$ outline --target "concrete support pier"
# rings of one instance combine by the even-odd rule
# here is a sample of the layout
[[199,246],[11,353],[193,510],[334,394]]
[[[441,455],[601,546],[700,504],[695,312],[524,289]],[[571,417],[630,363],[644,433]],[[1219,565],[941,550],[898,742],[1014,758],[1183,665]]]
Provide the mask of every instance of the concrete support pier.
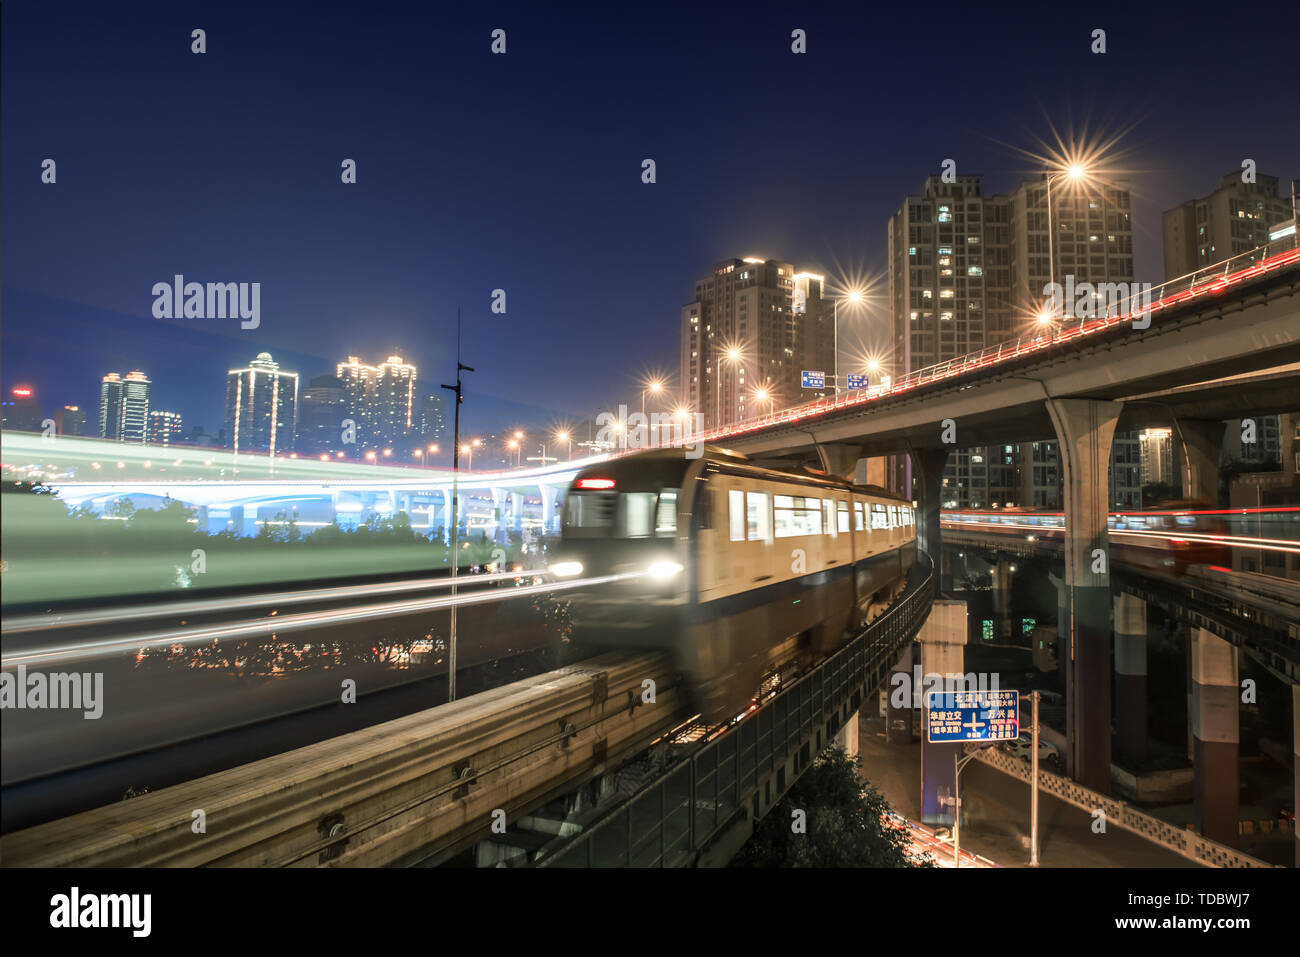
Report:
[[1174,422],[1173,435],[1184,498],[1201,500],[1219,505],[1218,483],[1220,458],[1226,423],[1219,421],[1188,419],[1179,419]]
[[942,569],[942,540],[940,523],[941,515],[943,473],[949,453],[947,449],[911,449],[910,454],[912,459],[915,482],[913,493],[917,502],[917,532],[919,549],[929,555],[935,564],[936,574]]
[[854,712],[849,718],[847,722],[835,736],[834,743],[845,749],[848,755],[852,759],[857,757],[859,753],[859,726],[860,712]]
[[1200,834],[1230,846],[1236,846],[1238,835],[1238,793],[1239,716],[1238,653],[1235,646],[1203,629],[1193,628],[1192,633],[1192,721],[1195,779],[1195,820]]
[[914,707],[913,694],[914,644],[909,644],[891,671],[887,687],[886,724],[886,743],[907,745],[913,742],[912,732]]
[[[967,608],[965,602],[936,600],[918,636],[921,649],[921,686],[915,689],[920,696],[924,729],[925,725],[925,675],[964,675],[964,653],[967,635]],[[954,757],[959,754],[960,743],[930,743],[927,735],[922,738],[922,799],[921,803],[922,819],[925,823],[951,825],[953,821],[952,806],[941,804],[942,799],[951,799],[954,792]]]
[[992,587],[993,609],[1001,641],[1008,641],[1012,636],[1011,608],[1012,568],[1010,560],[1000,557],[995,566],[992,578]]
[[1114,597],[1114,641],[1116,748],[1119,763],[1130,769],[1140,766],[1146,761],[1147,719],[1147,610],[1145,601],[1134,596],[1121,593]]
[[1065,582],[1069,593],[1072,700],[1066,716],[1073,760],[1072,775],[1075,781],[1104,794],[1111,794],[1111,708],[1110,679],[1111,631],[1110,554],[1108,538],[1108,493],[1111,443],[1123,403],[1093,400],[1049,399],[1046,403],[1060,441],[1066,529],[1065,556]]

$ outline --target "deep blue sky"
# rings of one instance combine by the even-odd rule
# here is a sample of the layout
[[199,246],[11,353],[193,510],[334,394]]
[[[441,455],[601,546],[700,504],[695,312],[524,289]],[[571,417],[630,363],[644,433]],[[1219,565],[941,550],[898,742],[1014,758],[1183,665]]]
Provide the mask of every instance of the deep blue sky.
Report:
[[[47,409],[74,402],[96,410],[100,375],[140,367],[154,379],[154,407],[180,410],[189,426],[220,427],[225,370],[264,350],[310,379],[352,352],[377,362],[393,350],[413,358],[427,387],[453,377],[456,304],[465,309],[466,431],[584,417],[640,398],[635,379],[650,368],[677,374],[679,308],[715,260],[755,253],[834,273],[884,267],[887,218],[947,156],[964,172],[984,172],[989,191],[1009,190],[1034,164],[1011,150],[1061,130],[1129,128],[1120,165],[1135,192],[1136,279],[1160,280],[1160,210],[1209,191],[1247,156],[1284,181],[1300,175],[1300,124],[1296,118],[1294,24],[1278,12],[1096,5],[944,8],[931,2],[871,10],[863,5],[539,6],[521,12],[497,5],[30,3],[3,4],[2,385],[33,384]],[[178,272],[195,281],[260,281],[263,325],[243,332],[234,320],[153,320],[150,288]],[[343,158],[358,160],[358,185],[339,183]],[[1093,27],[1108,30],[1108,53],[1088,52]],[[508,54],[491,56],[489,33],[507,29]],[[40,183],[41,160],[57,159],[58,185]],[[792,28],[807,30],[809,53],[790,53]],[[493,288],[507,290],[507,315],[489,313]],[[190,53],[192,28],[207,29],[207,54]],[[641,160],[657,161],[658,183],[640,183]]]

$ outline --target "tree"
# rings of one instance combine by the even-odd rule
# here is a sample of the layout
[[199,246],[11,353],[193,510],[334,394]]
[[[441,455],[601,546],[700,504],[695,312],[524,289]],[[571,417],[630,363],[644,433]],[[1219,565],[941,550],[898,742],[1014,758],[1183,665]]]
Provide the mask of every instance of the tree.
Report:
[[[905,832],[891,827],[885,819],[891,811],[882,794],[858,776],[858,758],[850,758],[842,747],[833,746],[822,753],[773,810],[769,812],[731,864],[736,867],[895,867],[934,866],[930,860],[915,861],[904,854],[909,840]],[[793,825],[796,811],[806,812],[806,833],[797,833]]]

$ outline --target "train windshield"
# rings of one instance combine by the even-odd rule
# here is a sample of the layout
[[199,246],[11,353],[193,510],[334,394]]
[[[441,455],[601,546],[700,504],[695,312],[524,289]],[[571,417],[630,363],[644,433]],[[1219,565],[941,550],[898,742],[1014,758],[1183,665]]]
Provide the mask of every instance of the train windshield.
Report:
[[677,529],[677,489],[665,489],[659,492],[647,491],[618,492],[610,490],[573,490],[567,495],[564,511],[564,534],[572,538],[631,538],[674,537]]

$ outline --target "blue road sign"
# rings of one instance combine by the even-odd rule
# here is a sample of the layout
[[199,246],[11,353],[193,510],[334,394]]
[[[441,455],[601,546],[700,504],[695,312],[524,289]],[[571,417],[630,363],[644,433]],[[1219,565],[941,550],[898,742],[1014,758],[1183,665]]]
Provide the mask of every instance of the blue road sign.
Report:
[[850,390],[860,390],[868,387],[867,378],[866,374],[850,374],[847,375],[847,388]]
[[802,388],[825,389],[825,375],[823,371],[812,371],[802,370]]
[[927,696],[927,737],[930,742],[990,741],[1017,739],[1019,733],[1019,704],[1018,691],[1000,691],[930,692]]

